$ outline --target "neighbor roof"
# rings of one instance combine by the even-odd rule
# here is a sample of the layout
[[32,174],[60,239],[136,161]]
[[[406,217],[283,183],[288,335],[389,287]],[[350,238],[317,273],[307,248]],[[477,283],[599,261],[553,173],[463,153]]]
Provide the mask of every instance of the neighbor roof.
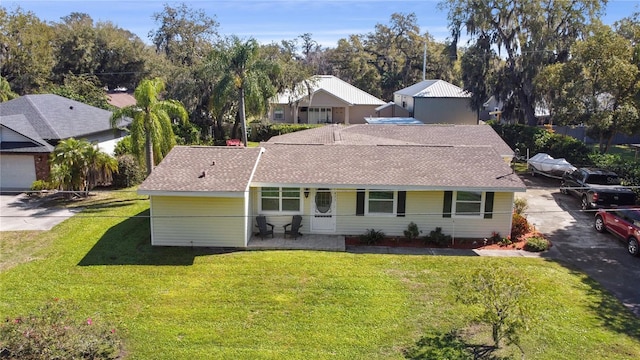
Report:
[[[332,75],[317,75],[307,80],[313,93],[320,91],[325,91],[351,105],[382,105],[386,102]],[[282,93],[276,95],[275,103],[282,104],[287,104],[293,101],[297,101],[307,97],[308,93],[307,86],[302,82],[295,86],[294,91],[288,90]]]
[[523,191],[525,187],[522,182],[490,146],[474,147],[452,146],[423,146],[350,145],[334,146],[276,144],[267,144],[252,182],[256,186],[272,186],[277,184],[297,186],[348,188],[415,189],[435,190],[466,189],[470,190],[481,189]]
[[443,146],[492,146],[500,156],[513,156],[513,151],[489,125],[460,125],[438,124],[410,125],[396,125],[382,124],[370,125],[366,124],[346,125],[335,124],[273,137],[266,143],[293,144],[314,144],[371,145],[420,145]]
[[38,95],[26,95],[0,104],[0,116],[21,115],[26,119],[41,138],[48,141],[66,139],[72,137],[79,137],[111,129],[110,119],[112,112],[98,108],[54,94],[40,94]]
[[53,151],[53,147],[44,140],[39,135],[23,115],[18,115],[0,116],[0,126],[20,134],[31,141],[5,141],[0,142],[0,150],[3,152],[27,152],[31,153],[36,152],[49,152]]
[[204,192],[217,193],[242,192],[247,191],[254,169],[262,151],[261,148],[190,146],[189,146],[176,146],[170,152],[139,187],[139,193],[146,194],[168,192],[175,193]]
[[443,80],[424,80],[406,88],[393,92],[396,94],[414,97],[447,98],[470,98],[471,94],[461,88]]

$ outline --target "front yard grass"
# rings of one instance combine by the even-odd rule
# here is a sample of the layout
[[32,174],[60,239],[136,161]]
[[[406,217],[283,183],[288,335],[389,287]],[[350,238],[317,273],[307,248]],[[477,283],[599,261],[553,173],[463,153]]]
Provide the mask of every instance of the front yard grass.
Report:
[[[127,359],[403,359],[402,349],[409,347],[423,335],[441,333],[456,329],[472,329],[471,320],[478,310],[455,302],[456,289],[450,284],[453,279],[485,267],[504,266],[526,276],[532,283],[535,304],[535,323],[523,337],[522,344],[528,359],[623,359],[640,358],[640,321],[600,286],[583,274],[542,259],[376,255],[301,251],[251,251],[223,252],[204,249],[176,248],[151,248],[149,239],[148,200],[125,192],[114,193],[49,231],[28,235],[42,245],[18,263],[3,255],[1,262],[14,261],[10,267],[0,263],[0,315],[2,319],[28,314],[55,298],[69,300],[78,305],[76,316],[110,324],[124,340]],[[14,247],[13,254],[19,254],[21,233],[0,233],[2,252]]]

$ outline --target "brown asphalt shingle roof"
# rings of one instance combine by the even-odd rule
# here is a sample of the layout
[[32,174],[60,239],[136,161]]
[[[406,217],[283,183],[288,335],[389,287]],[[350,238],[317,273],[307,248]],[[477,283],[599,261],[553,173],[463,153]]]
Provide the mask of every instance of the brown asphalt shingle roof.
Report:
[[526,187],[502,159],[496,148],[506,152],[505,147],[510,150],[490,127],[481,125],[461,126],[422,125],[418,126],[378,125],[354,125],[350,126],[328,126],[275,137],[263,144],[264,150],[260,148],[177,146],[167,156],[140,187],[140,191],[193,192],[243,192],[251,184],[255,186],[290,186],[351,188],[422,189],[444,190],[463,189],[493,191],[523,191]]
[[262,150],[262,148],[225,147],[186,146],[176,146],[170,152],[139,187],[140,192],[151,191],[184,192],[242,192],[247,190],[253,170]]
[[294,144],[356,145],[400,145],[469,146],[492,146],[500,156],[513,155],[513,151],[489,125],[376,125],[360,124],[347,126],[341,125],[329,125],[304,131],[295,132],[271,138],[267,143]]
[[478,189],[483,188],[523,190],[525,186],[516,175],[510,175],[512,170],[491,147],[415,146],[345,145],[339,146],[271,144],[265,143],[265,152],[262,156],[252,182],[259,185],[280,184],[319,186],[383,188],[400,187],[419,189]]

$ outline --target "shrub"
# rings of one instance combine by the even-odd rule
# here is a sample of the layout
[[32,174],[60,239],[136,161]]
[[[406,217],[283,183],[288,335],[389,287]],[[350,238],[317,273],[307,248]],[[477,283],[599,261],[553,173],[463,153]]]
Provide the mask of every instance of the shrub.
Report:
[[436,227],[434,231],[433,229],[429,234],[429,235],[425,237],[425,241],[428,243],[432,243],[440,246],[444,246],[450,244],[452,239],[451,235],[446,235],[442,233],[442,228],[440,227]]
[[143,181],[145,176],[145,172],[133,155],[128,154],[117,157],[118,165],[118,172],[113,175],[113,185],[117,188],[125,188],[137,185]]
[[4,323],[0,324],[0,358],[17,359],[116,359],[121,355],[121,343],[114,328],[110,328],[91,318],[80,320],[72,319],[69,314],[71,306],[61,301],[54,301],[41,308],[33,315],[5,319]]
[[502,247],[511,245],[513,243],[510,238],[506,237],[505,238],[501,238],[497,243]]
[[517,239],[524,235],[530,231],[530,226],[526,218],[523,216],[514,212],[512,218],[511,239]]
[[52,184],[47,181],[43,180],[37,180],[32,183],[30,190],[33,191],[38,191],[49,190],[53,189],[53,188]]
[[365,244],[370,245],[374,245],[380,242],[384,239],[385,235],[382,231],[378,231],[374,229],[367,229],[367,230],[364,234],[360,235],[360,241]]
[[530,238],[529,238],[524,246],[524,250],[532,252],[538,252],[545,251],[549,249],[550,244],[548,240],[542,237],[532,237]]
[[127,154],[133,154],[133,150],[132,139],[130,135],[127,135],[117,142],[114,148],[114,155],[117,157]]
[[516,198],[514,201],[514,212],[520,215],[524,215],[523,214],[528,208],[528,204],[526,199],[524,198]]
[[259,142],[262,141],[268,141],[271,137],[313,128],[318,127],[324,125],[308,124],[276,124],[265,122],[255,122],[251,124],[250,140]]
[[501,235],[497,232],[494,231],[490,237],[487,239],[491,241],[491,243],[499,243],[502,239]]
[[404,234],[405,238],[409,241],[412,241],[418,238],[420,233],[418,226],[413,222],[410,222],[406,230],[404,230]]

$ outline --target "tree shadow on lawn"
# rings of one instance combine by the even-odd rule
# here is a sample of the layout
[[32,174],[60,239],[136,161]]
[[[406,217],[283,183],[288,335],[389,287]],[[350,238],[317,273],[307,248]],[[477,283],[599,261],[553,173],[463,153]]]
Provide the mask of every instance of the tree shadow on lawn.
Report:
[[188,266],[193,264],[195,257],[208,255],[228,253],[237,251],[237,249],[203,248],[197,247],[166,247],[152,246],[150,241],[149,210],[145,210],[111,227],[96,243],[78,264],[80,266],[107,265],[149,265]]

